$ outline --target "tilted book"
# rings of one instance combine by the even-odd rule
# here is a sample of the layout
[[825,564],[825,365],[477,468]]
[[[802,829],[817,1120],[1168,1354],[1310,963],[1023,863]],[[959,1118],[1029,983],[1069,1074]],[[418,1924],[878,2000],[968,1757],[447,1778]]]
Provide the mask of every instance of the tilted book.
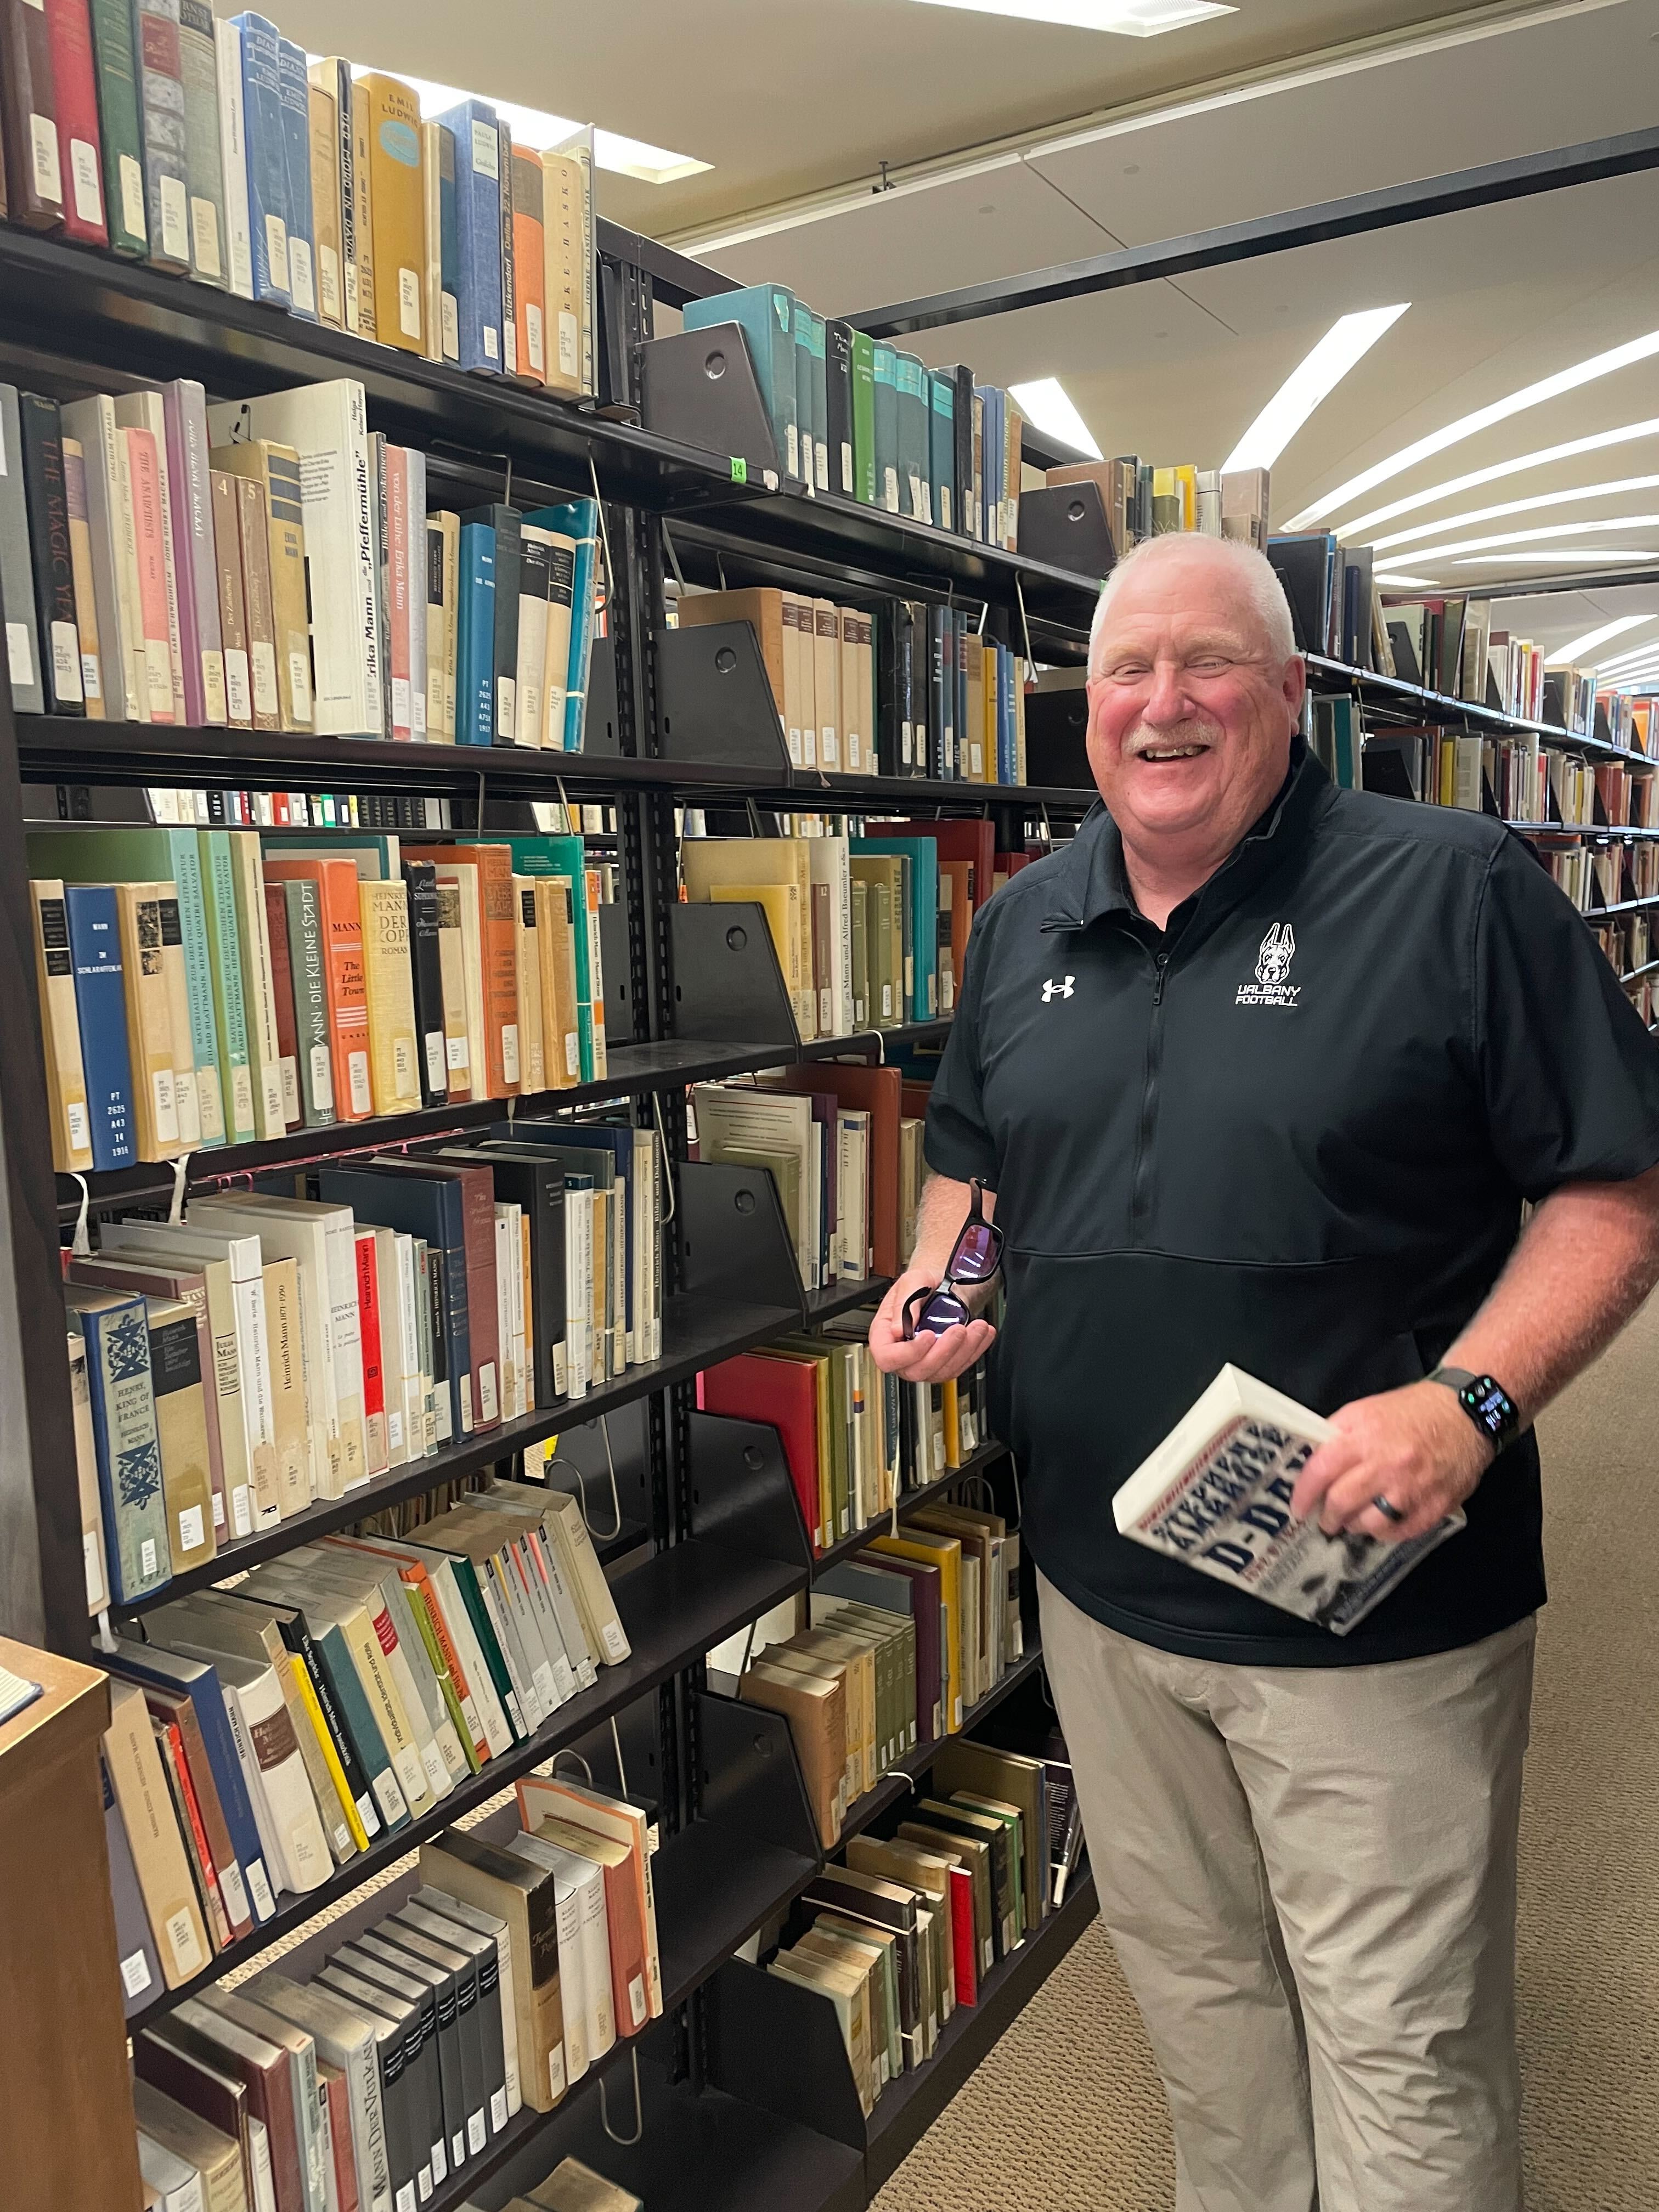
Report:
[[1297,1476],[1316,1447],[1336,1433],[1323,1418],[1232,1366],[1226,1364],[1185,1417],[1115,1493],[1113,1508],[1119,1532],[1268,1603],[1345,1635],[1389,1595],[1425,1555],[1465,1524],[1460,1511],[1419,1537],[1395,1543],[1352,1529],[1328,1537],[1316,1517],[1293,1518],[1290,1505]]

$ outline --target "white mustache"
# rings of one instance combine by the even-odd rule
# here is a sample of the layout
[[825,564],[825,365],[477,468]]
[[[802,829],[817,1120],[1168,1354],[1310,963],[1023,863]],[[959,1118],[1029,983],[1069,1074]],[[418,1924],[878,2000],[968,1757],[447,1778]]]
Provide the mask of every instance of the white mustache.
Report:
[[1124,738],[1120,750],[1123,757],[1138,757],[1151,750],[1194,745],[1212,748],[1221,741],[1222,732],[1216,725],[1195,721],[1154,730],[1141,725]]

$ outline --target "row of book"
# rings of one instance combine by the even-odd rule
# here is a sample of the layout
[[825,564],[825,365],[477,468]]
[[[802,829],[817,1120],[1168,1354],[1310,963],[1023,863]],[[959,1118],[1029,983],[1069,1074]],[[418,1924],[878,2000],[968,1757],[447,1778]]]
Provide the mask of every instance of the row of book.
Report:
[[471,98],[427,121],[413,87],[333,58],[313,59],[257,12],[218,20],[202,0],[44,0],[29,15],[4,12],[2,216],[408,352],[580,395],[593,392],[592,133],[585,128],[545,152],[520,147],[489,104]]
[[1452,697],[1470,701],[1522,720],[1540,721],[1579,736],[1596,736],[1636,750],[1647,750],[1647,714],[1614,689],[1599,684],[1595,670],[1553,665],[1537,643],[1493,628],[1491,601],[1446,596],[1409,600],[1390,597],[1379,599],[1376,658],[1358,663]]
[[236,1543],[459,1442],[566,1399],[578,1402],[595,1383],[661,1354],[660,1230],[652,1133],[619,1125],[530,1122],[424,1155],[358,1160],[317,1173],[317,1200],[285,1194],[279,1177],[256,1189],[192,1198],[184,1221],[106,1221],[99,1248],[64,1257],[84,1520],[95,1497],[107,1600],[118,1607],[149,1598],[175,1577],[234,1554]]
[[1589,914],[1632,900],[1659,897],[1659,842],[1598,844],[1552,838],[1547,832],[1530,840],[1553,878],[1580,911]]
[[1644,968],[1653,957],[1653,939],[1649,915],[1644,912],[1636,912],[1595,926],[1593,932],[1606,956],[1623,979],[1632,971]]
[[781,284],[763,283],[716,293],[686,303],[683,323],[690,330],[734,323],[743,331],[763,403],[768,410],[779,469],[813,493],[830,491],[1008,551],[1018,550],[1024,419],[1011,396],[999,386],[976,384],[967,366],[930,370],[919,357],[835,319],[826,319]]
[[994,860],[993,825],[982,817],[957,823],[916,819],[882,821],[879,835],[850,837],[836,830],[805,837],[685,837],[680,849],[686,898],[696,902],[756,902],[763,908],[800,1036],[805,1041],[937,1019],[952,1012],[974,915],[991,894]]
[[916,1505],[898,1534],[884,1534],[818,1575],[810,1598],[810,1626],[757,1650],[740,1676],[738,1695],[787,1717],[823,1843],[827,1850],[838,1841],[850,1808],[915,1749],[959,1735],[968,1716],[1024,1652],[1019,1609],[1019,1538],[1000,1514],[951,1502]]
[[185,1983],[276,1914],[282,1893],[307,1897],[344,1866],[431,1812],[472,1775],[532,1737],[549,1715],[629,1655],[629,1644],[574,1498],[542,1486],[496,1482],[422,1528],[423,1540],[329,1535],[258,1567],[233,1587],[172,1599],[145,1618],[145,1641],[118,1636],[100,1656],[112,1673],[112,1724],[105,1748],[109,1785],[125,1845],[115,1874],[128,2001]]
[[1200,470],[1190,465],[1156,466],[1131,453],[1103,461],[1071,464],[1048,470],[1045,481],[1049,487],[1091,481],[1099,487],[1114,550],[1119,558],[1151,536],[1185,532],[1236,539],[1262,550],[1267,544],[1270,497],[1270,471],[1261,468],[1236,471]]
[[842,1863],[831,1865],[805,1890],[793,1917],[799,1931],[769,1961],[768,1971],[832,2003],[862,2111],[868,2116],[885,2087],[928,2061],[957,2006],[977,2004],[984,1977],[1034,1935],[1054,1906],[1049,1794],[1044,1760],[957,1737],[934,1754],[929,1793],[919,1796],[890,1838],[857,1835],[848,1841]]
[[705,1412],[772,1426],[777,1432],[813,1554],[819,1558],[857,1530],[874,1529],[903,1498],[964,1467],[988,1437],[984,1362],[957,1376],[933,1383],[905,1383],[875,1369],[867,1344],[867,1314],[831,1320],[817,1335],[786,1338],[702,1371],[697,1379],[697,1403]]
[[134,2038],[135,2104],[146,2173],[179,2189],[192,2170],[205,2188],[194,2202],[246,2212],[400,2212],[477,2166],[520,2111],[550,2112],[604,2053],[663,2013],[649,1819],[639,1806],[557,1778],[530,1776],[517,1786],[521,1830],[494,1844],[458,1826],[421,1845],[417,1887],[358,1935],[338,1943],[310,1973],[269,1967],[229,1991],[216,1986],[179,2003]]
[[[362,430],[362,386],[340,380],[209,408],[202,386],[189,380],[68,404],[0,384],[0,568],[14,698],[20,709],[102,720],[580,750],[595,620],[596,502],[588,498],[522,513],[505,504],[428,511],[426,455]],[[362,477],[336,483],[328,468],[348,459],[362,461]]]
[[1618,762],[1595,761],[1542,741],[1536,732],[1506,738],[1438,725],[1366,726],[1362,703],[1346,694],[1314,696],[1310,707],[1310,744],[1340,787],[1378,789],[1391,796],[1491,813],[1507,822],[1613,829],[1651,827],[1657,823],[1655,778]]
[[304,833],[88,827],[32,831],[28,838],[36,961],[56,1165],[61,1172],[113,1169],[193,1151],[478,1099],[526,1097],[602,1078],[606,1071],[598,870],[587,866],[580,837],[532,836],[501,842],[408,844],[387,832],[310,842]]
[[774,588],[720,591],[685,590],[677,602],[679,627],[746,620],[755,630],[792,763],[832,774],[888,775],[1016,785],[1025,777],[1025,686],[1022,658],[1001,641],[981,636],[966,611],[900,599],[884,601],[874,615]]

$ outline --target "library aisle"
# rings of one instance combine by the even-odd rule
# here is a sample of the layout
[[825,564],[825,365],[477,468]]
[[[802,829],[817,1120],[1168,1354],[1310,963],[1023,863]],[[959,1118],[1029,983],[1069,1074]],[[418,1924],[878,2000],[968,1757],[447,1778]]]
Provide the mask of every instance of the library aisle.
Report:
[[[1659,2198],[1659,1656],[1649,1632],[1659,1571],[1659,1526],[1652,1510],[1652,1441],[1659,1418],[1659,1297],[1541,1420],[1551,1600],[1541,1625],[1522,1835],[1519,1973],[1528,2212],[1650,2212]],[[1167,2118],[1143,2030],[1099,1925],[1088,1931],[875,2200],[874,2212],[1146,2212],[1172,2201],[1173,2164]],[[964,2173],[976,2177],[970,2201],[962,2195]]]

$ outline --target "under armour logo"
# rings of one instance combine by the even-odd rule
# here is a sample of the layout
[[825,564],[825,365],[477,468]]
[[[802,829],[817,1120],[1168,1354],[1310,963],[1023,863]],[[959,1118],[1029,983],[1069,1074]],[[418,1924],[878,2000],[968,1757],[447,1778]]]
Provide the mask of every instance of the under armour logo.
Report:
[[1068,999],[1073,994],[1074,976],[1068,975],[1058,981],[1052,979],[1045,981],[1042,988],[1042,1003],[1048,1004],[1057,996]]

